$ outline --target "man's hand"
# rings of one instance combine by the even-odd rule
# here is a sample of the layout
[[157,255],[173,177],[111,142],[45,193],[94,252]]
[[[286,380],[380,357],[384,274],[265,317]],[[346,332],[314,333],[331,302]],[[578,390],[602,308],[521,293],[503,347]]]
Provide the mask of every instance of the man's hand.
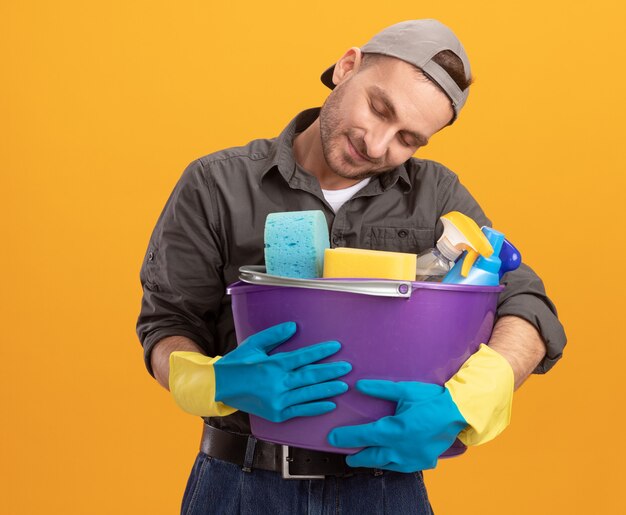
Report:
[[415,382],[396,382],[381,380],[361,380],[356,383],[357,390],[371,396],[397,402],[395,415],[382,418],[372,423],[355,426],[347,426],[334,429],[329,433],[328,440],[332,445],[345,448],[366,447],[361,451],[347,457],[345,462],[352,467],[368,467],[391,470],[399,472],[412,472],[436,467],[438,456],[452,445],[460,431],[466,427],[467,423],[445,387],[434,384]]
[[335,354],[340,348],[339,342],[326,342],[289,352],[277,353],[269,357],[267,353],[289,339],[296,332],[296,323],[288,322],[268,328],[249,337],[238,347],[224,357],[218,356],[212,358],[196,352],[173,352],[170,356],[169,387],[178,405],[186,412],[201,416],[225,416],[239,409],[275,422],[279,422],[298,416],[314,416],[333,410],[336,406],[333,402],[320,400],[344,393],[348,388],[346,383],[333,380],[350,372],[352,366],[346,362],[315,364],[315,362]]
[[287,322],[269,328],[253,335],[247,339],[236,349],[214,363],[216,387],[215,400],[277,423],[297,416],[314,416],[329,412],[337,407],[334,402],[320,400],[342,394],[349,389],[345,382],[333,380],[351,371],[351,365],[346,362],[337,362],[318,364],[313,363],[337,353],[341,346],[339,342],[331,341],[304,347],[294,351],[278,353],[269,356],[267,353],[290,338],[296,332],[296,323]]
[[510,419],[514,382],[513,370],[507,360],[497,352],[481,343],[478,351],[469,358],[452,378],[443,386],[417,382],[399,382],[367,380],[357,382],[357,389],[369,395],[397,402],[396,414],[369,424],[337,428],[329,433],[328,439],[331,444],[340,447],[365,447],[367,448],[347,458],[348,465],[381,468],[402,472],[411,472],[435,467],[440,454],[449,448],[457,437],[467,445],[478,445],[494,438],[508,425]]

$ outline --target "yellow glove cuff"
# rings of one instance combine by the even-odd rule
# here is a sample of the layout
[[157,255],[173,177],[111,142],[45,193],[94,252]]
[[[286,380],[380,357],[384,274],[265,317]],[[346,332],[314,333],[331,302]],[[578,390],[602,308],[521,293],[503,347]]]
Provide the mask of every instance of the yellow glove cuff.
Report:
[[229,415],[237,410],[215,400],[215,376],[213,364],[222,356],[210,357],[196,352],[182,351],[177,351],[170,354],[169,363],[170,367],[169,376],[169,388],[178,406],[187,413],[204,417]]
[[445,384],[459,410],[468,423],[468,427],[459,434],[458,438],[466,445],[479,445],[493,439],[507,427],[510,421],[514,386],[514,375],[511,366],[503,356],[486,345],[481,343],[478,351],[469,358],[455,375]]

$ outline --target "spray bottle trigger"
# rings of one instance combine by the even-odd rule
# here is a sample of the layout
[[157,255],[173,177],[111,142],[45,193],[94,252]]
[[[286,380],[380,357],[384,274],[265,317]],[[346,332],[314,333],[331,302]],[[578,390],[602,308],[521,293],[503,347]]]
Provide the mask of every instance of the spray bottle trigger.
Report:
[[463,261],[461,272],[461,277],[467,277],[479,254],[473,250],[469,249]]

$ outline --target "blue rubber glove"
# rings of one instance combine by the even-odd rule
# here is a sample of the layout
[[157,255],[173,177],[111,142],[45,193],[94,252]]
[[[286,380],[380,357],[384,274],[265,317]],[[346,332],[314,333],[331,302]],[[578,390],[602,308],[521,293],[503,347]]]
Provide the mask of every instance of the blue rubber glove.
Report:
[[331,445],[348,448],[365,447],[362,451],[346,457],[346,463],[352,467],[370,467],[408,473],[436,467],[438,456],[452,445],[458,434],[468,425],[453,401],[447,388],[438,385],[418,382],[396,382],[381,380],[361,380],[356,383],[357,390],[371,396],[397,402],[395,415],[382,418],[374,422],[361,425],[336,428],[329,433],[328,440]]
[[215,400],[232,407],[274,422],[281,422],[294,417],[319,415],[336,409],[335,402],[320,400],[342,394],[349,389],[345,382],[333,380],[350,372],[352,366],[346,362],[338,362],[318,364],[313,363],[337,353],[341,346],[339,342],[333,341],[316,344],[293,351],[273,354],[269,357],[267,353],[290,338],[296,331],[296,324],[292,321],[270,327],[249,337],[238,347],[214,363],[215,383]]

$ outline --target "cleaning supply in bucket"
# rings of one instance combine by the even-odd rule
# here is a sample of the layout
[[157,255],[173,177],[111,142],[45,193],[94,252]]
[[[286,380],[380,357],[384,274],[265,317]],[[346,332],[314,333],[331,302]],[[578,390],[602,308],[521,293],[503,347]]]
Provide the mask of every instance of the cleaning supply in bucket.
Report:
[[493,249],[492,255],[486,256],[478,256],[478,253],[470,249],[462,257],[454,266],[450,272],[443,278],[443,283],[450,284],[463,284],[472,285],[495,286],[499,285],[500,275],[500,271],[502,263],[499,256],[504,242],[504,235],[496,230],[485,226],[482,230]]
[[478,252],[482,255],[489,255],[493,250],[476,222],[469,217],[457,211],[453,211],[439,217],[445,227],[443,233],[437,242],[435,248],[428,249],[417,256],[415,280],[422,281],[441,281],[446,274],[450,271],[454,263],[464,250],[473,250]]
[[323,278],[371,278],[401,280],[414,280],[417,255],[408,253],[339,247],[332,249],[326,249],[324,256]]
[[324,250],[330,247],[328,227],[324,213],[318,209],[309,211],[279,212],[269,214],[266,219],[264,233],[265,253],[265,261],[267,273],[272,275],[297,278],[318,278],[322,276],[324,256]]
[[503,275],[508,272],[517,269],[520,265],[522,261],[521,254],[517,248],[505,238],[499,256],[502,264],[501,265],[499,273],[499,278],[502,279]]

